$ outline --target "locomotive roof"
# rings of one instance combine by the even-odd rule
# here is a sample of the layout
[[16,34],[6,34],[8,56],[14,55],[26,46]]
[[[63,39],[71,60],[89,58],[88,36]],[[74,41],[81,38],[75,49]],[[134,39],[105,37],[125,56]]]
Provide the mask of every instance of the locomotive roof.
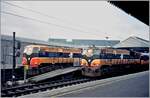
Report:
[[59,46],[59,48],[58,46],[54,46],[42,45],[28,45],[25,47],[42,47],[53,48],[57,48],[69,49],[73,49],[77,50],[78,49],[82,49],[80,48],[68,47]]
[[25,47],[47,47],[49,46],[43,45],[28,45]]
[[81,52],[81,48],[74,48],[68,47],[70,48],[66,47],[68,48],[64,47],[56,47],[43,45],[29,45],[25,47],[33,47],[31,48],[36,47],[38,47],[45,51],[58,52],[59,51],[63,52],[61,51],[68,53],[68,52],[79,53]]

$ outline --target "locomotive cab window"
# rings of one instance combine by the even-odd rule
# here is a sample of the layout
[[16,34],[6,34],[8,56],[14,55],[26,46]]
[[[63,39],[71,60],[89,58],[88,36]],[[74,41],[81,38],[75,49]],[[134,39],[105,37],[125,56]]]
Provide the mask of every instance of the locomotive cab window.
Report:
[[39,48],[37,47],[26,47],[24,51],[24,53],[28,54],[26,55],[31,55],[33,53],[39,53]]
[[93,55],[99,55],[100,51],[99,49],[93,49]]
[[33,50],[33,48],[31,47],[26,47],[24,51],[24,53],[28,54],[26,55],[31,55]]

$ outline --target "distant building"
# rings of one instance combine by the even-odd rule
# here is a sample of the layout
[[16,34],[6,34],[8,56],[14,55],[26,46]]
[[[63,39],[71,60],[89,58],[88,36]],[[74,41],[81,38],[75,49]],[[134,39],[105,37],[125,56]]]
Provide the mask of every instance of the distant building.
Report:
[[133,37],[130,37],[126,39],[123,41],[122,41],[114,46],[116,48],[124,49],[131,50],[131,49],[138,52],[143,52],[144,54],[144,52],[148,53],[149,52],[150,42],[150,41],[146,40],[143,39],[135,36],[131,36]]
[[89,40],[81,39],[74,39],[70,40],[66,39],[59,39],[49,38],[48,42],[49,40],[49,43],[57,43],[63,45],[75,47],[79,47],[84,48],[91,46],[93,46],[93,45],[97,47],[110,47],[115,45],[119,43],[121,41],[117,40],[91,40],[87,39]]

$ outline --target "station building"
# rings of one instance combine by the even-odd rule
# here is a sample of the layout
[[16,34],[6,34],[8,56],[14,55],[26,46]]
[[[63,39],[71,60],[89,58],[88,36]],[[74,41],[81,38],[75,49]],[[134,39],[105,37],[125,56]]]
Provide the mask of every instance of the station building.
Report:
[[135,36],[132,36],[128,38],[123,41],[122,41],[119,43],[115,45],[114,44],[114,48],[124,49],[131,50],[143,53],[149,53],[150,41],[146,40],[143,39]]
[[86,48],[90,46],[94,46],[93,45],[97,47],[111,47],[119,43],[121,41],[117,40],[96,40],[82,39],[58,39],[50,38],[48,39],[49,43],[58,43],[64,45],[75,47],[84,48]]

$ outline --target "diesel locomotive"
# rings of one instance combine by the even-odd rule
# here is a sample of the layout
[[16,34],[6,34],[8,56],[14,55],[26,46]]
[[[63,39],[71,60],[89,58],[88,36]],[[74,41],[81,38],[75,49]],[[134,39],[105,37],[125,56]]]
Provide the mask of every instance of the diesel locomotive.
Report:
[[81,50],[83,49],[77,48],[72,48],[60,47],[56,47],[40,45],[29,45],[24,48],[23,56],[22,60],[22,64],[25,66],[26,66],[28,71],[27,71],[29,75],[37,75],[37,74],[46,72],[62,68],[64,68],[68,67],[73,66],[74,62],[80,62],[81,54]]
[[83,57],[81,61],[82,71],[82,75],[91,77],[95,77],[105,75],[111,74],[113,72],[118,71],[122,69],[128,68],[135,67],[147,66],[148,68],[149,62],[149,56],[147,55],[143,55],[140,53],[139,53],[132,51],[125,50],[121,49],[105,48],[100,48],[102,49],[95,47],[90,47],[84,51]]

